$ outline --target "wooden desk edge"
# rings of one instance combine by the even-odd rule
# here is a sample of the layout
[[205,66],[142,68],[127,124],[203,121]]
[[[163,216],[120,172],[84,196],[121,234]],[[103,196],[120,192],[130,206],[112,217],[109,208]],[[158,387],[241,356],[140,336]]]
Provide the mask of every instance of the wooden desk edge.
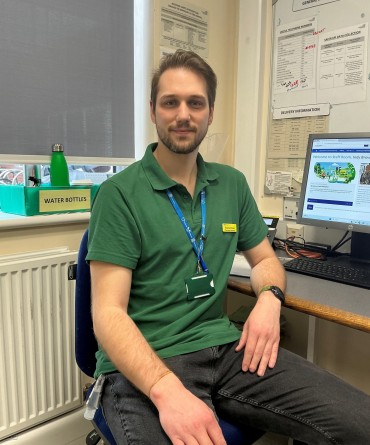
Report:
[[[284,306],[307,314],[359,330],[370,333],[370,318],[318,303],[287,294]],[[228,289],[232,290],[254,297],[256,297],[249,282],[242,282],[237,279],[229,278],[228,283]]]

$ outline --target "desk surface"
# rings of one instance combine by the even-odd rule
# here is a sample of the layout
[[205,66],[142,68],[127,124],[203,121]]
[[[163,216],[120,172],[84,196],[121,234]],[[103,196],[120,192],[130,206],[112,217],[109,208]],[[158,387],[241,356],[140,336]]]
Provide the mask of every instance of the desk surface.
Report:
[[[311,277],[291,272],[287,272],[287,282],[286,301],[285,306],[289,308],[356,329],[370,333],[370,292],[369,290],[339,283]],[[230,276],[228,283],[228,288],[251,296],[255,296],[251,287],[249,278]]]

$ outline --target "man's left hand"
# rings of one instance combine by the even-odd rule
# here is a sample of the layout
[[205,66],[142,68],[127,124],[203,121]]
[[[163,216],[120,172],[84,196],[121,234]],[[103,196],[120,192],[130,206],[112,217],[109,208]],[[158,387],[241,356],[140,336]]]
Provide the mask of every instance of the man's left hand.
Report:
[[269,292],[265,292],[259,296],[255,306],[249,316],[244,325],[241,337],[238,345],[235,351],[241,351],[244,347],[244,356],[242,366],[243,371],[257,372],[257,375],[264,376],[267,366],[273,368],[276,363],[278,352],[280,337],[280,316],[281,304],[279,300]]

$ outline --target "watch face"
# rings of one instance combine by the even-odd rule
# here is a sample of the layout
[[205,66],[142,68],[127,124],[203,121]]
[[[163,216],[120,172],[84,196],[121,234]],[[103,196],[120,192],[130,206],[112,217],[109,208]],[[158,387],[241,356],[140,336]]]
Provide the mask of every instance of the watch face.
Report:
[[271,290],[274,295],[282,302],[286,301],[283,293],[279,288],[275,286],[271,286],[270,290]]

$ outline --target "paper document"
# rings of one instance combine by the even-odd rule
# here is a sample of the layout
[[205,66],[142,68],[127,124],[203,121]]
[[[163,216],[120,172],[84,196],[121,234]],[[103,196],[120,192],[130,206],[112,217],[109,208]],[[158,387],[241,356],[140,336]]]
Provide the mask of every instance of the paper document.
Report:
[[268,158],[306,158],[307,143],[309,134],[314,133],[324,133],[328,132],[329,126],[329,116],[308,116],[308,117],[272,120],[270,127],[269,143],[268,148]]
[[305,89],[315,88],[316,53],[316,38],[315,34],[317,24],[315,16],[310,18],[278,26],[276,31],[274,59],[273,90],[273,94],[277,94],[301,91]]
[[162,0],[161,5],[161,11],[160,24],[161,28],[160,39],[160,46],[169,47],[175,49],[182,48],[180,49],[191,50],[203,57],[208,57],[208,51],[209,47],[208,42],[208,11],[202,4],[202,7],[189,3],[181,1],[176,1]]
[[273,193],[285,195],[289,195],[291,193],[292,179],[292,172],[276,171],[271,171],[267,170],[266,174],[265,183],[265,193]]
[[366,100],[367,72],[368,23],[358,25],[329,32],[320,35],[319,42],[318,90],[317,96],[319,102],[327,102],[333,104],[353,102]]

